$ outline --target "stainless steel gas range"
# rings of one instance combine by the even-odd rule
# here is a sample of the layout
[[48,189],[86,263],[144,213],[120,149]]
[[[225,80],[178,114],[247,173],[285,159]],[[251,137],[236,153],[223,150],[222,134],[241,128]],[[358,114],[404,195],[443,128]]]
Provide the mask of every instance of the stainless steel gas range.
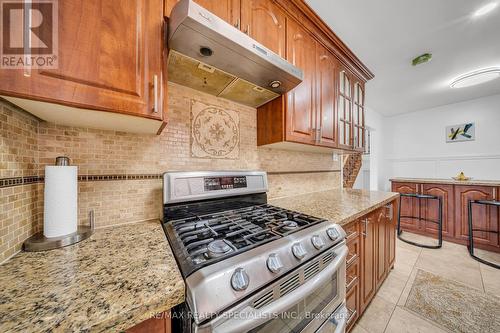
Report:
[[164,174],[164,211],[163,226],[186,284],[186,302],[173,311],[174,328],[187,332],[344,332],[347,319],[347,311],[345,307],[345,259],[347,252],[344,230],[340,226],[329,221],[267,204],[268,183],[266,172],[229,171],[225,172],[170,172]]

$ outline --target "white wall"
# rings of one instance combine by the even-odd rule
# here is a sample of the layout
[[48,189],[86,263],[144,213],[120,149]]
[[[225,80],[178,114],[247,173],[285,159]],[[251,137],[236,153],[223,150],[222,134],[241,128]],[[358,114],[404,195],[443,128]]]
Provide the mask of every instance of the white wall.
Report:
[[[383,155],[384,143],[383,139],[384,135],[384,117],[373,109],[367,108],[366,111],[366,118],[365,120],[366,126],[370,128],[371,132],[371,151],[370,155],[363,155],[363,162],[362,167],[354,185],[353,188],[359,189],[366,188],[373,190],[383,189],[383,185],[380,181],[382,178],[381,172],[383,169],[383,162],[384,164]],[[366,186],[366,179],[369,178],[369,187]],[[369,177],[367,177],[367,173],[369,173]]]
[[[462,171],[468,176],[478,179],[500,179],[500,95],[495,95],[482,98],[396,116],[383,118],[383,151],[378,153],[378,158],[384,160],[380,167],[378,174],[380,190],[388,190],[390,186],[388,179],[392,177],[415,177],[448,178],[453,176]],[[446,143],[444,127],[474,121],[476,125],[476,140],[469,142]]]

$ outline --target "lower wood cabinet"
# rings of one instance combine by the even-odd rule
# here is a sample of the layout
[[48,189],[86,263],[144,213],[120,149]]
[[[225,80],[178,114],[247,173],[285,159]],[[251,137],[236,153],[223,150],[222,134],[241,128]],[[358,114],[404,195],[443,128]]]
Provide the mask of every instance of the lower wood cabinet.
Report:
[[[449,241],[464,245],[468,244],[469,235],[468,226],[468,204],[470,200],[500,200],[500,188],[496,186],[483,186],[470,184],[468,185],[440,183],[412,183],[403,181],[392,181],[392,191],[402,193],[413,193],[434,195],[442,198],[443,239]],[[420,207],[416,198],[401,197],[401,216],[414,216],[437,221],[439,217],[438,202],[434,200],[422,199]],[[489,207],[482,205],[473,205],[473,225],[475,229],[498,230],[500,223],[500,209],[496,207]],[[428,236],[437,237],[437,224],[409,218],[401,217],[401,230]],[[474,247],[496,252],[500,252],[500,239],[496,233],[474,232]]]
[[387,265],[388,261],[387,257],[388,255],[387,240],[388,234],[386,231],[387,227],[386,220],[386,213],[384,209],[380,209],[376,211],[374,218],[375,220],[374,226],[375,254],[375,285],[377,290],[382,284],[388,271]]
[[397,199],[387,205],[374,211],[343,227],[347,234],[347,243],[348,249],[346,279],[346,301],[350,316],[348,323],[348,331],[352,328],[357,320],[365,310],[388,275],[394,264],[395,258],[395,247],[396,237],[395,233],[398,203]]
[[360,238],[361,248],[361,290],[360,305],[361,313],[364,311],[370,302],[374,295],[376,290],[376,268],[377,258],[376,254],[377,249],[376,236],[375,232],[376,230],[376,213],[371,213],[371,214],[361,219],[361,234]]
[[[401,208],[400,206],[401,214],[401,225],[405,230],[412,231],[418,231],[420,228],[419,222],[418,220],[406,217],[404,216],[418,216],[418,204],[416,199],[409,197],[401,197]],[[415,194],[419,192],[420,188],[419,184],[411,183],[402,183],[398,182],[392,184],[392,191],[397,192],[403,194]]]
[[350,265],[349,265],[346,271],[346,306],[348,310],[349,317],[347,326],[348,330],[352,327],[359,317],[359,296],[360,292],[359,271],[359,258],[358,258]]
[[[467,242],[469,237],[468,226],[468,204],[469,200],[498,200],[498,188],[486,186],[455,186],[455,214],[456,226],[455,238],[463,242]],[[474,228],[488,230],[499,230],[500,221],[499,208],[495,207],[480,205],[473,205],[472,209],[473,215],[473,222]],[[500,245],[498,235],[493,233],[479,232],[474,232],[474,246],[480,248],[496,252],[500,252]]]
[[[454,237],[454,224],[453,197],[454,199],[453,185],[441,184],[421,184],[422,194],[432,195],[437,196],[442,198],[442,209],[443,237],[446,239],[450,239]],[[439,212],[437,200],[422,200],[422,216],[426,219],[436,221],[439,219]],[[437,223],[426,222],[422,222],[421,230],[426,233],[430,234],[437,235],[438,227]]]
[[126,333],[171,333],[172,331],[170,313],[169,311],[159,314],[155,317],[146,320],[138,324],[133,327],[126,330]]

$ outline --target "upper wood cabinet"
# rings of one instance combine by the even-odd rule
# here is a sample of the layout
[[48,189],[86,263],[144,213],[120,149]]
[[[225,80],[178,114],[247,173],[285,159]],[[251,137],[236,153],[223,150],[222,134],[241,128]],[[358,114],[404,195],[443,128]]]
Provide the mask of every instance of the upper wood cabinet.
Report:
[[353,94],[352,113],[353,129],[352,133],[353,149],[361,152],[365,151],[366,142],[365,131],[365,115],[364,98],[365,100],[364,91],[364,83],[359,81],[355,81],[353,85]]
[[260,43],[285,59],[286,54],[286,17],[283,11],[270,0],[243,0],[241,3],[241,30]]
[[333,54],[313,37],[305,28],[293,19],[287,19],[287,46],[286,59],[297,67],[301,68],[304,74],[304,79],[297,87],[287,93],[285,98],[279,98],[258,109],[258,145],[290,142],[307,144],[316,148],[337,148],[337,123],[336,102],[338,86],[337,74],[340,67],[339,62]]
[[337,85],[338,82],[336,74],[338,71],[339,64],[336,58],[323,46],[317,42],[316,61],[316,98],[317,128],[319,132],[318,137],[318,144],[322,146],[335,148],[337,145],[337,124],[335,108]]
[[342,68],[338,71],[339,82],[338,97],[337,101],[338,137],[338,144],[340,148],[349,149],[353,147],[352,143],[353,143],[352,139],[353,135],[352,130],[353,130],[352,111],[352,84],[351,75],[349,75],[346,69]]
[[[304,74],[303,82],[286,94],[257,109],[257,145],[272,145],[285,146],[294,145],[294,149],[321,151],[338,148],[351,151],[364,151],[365,145],[364,79],[373,77],[372,73],[360,62],[307,5],[301,0],[193,0],[203,7],[225,20],[263,45],[301,69]],[[165,0],[165,15],[169,16],[172,8],[178,0]]]
[[295,88],[286,94],[286,108],[287,112],[286,119],[286,141],[300,142],[314,144],[316,140],[315,80],[316,68],[316,42],[310,34],[297,23],[293,20],[289,20],[287,26],[287,60],[303,70],[304,76],[303,81]]
[[155,119],[163,119],[164,81],[162,63],[164,18],[162,14],[163,0],[111,0],[107,1],[91,0],[66,0],[59,2],[58,25],[59,40],[57,69],[32,70],[27,73],[22,70],[1,70],[0,94],[80,108],[115,112]]

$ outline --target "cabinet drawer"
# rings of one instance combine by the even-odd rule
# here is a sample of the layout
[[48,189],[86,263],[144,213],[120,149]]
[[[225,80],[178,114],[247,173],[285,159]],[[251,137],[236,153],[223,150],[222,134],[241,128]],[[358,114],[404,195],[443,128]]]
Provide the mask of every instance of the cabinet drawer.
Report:
[[348,252],[346,262],[347,267],[351,267],[349,266],[356,261],[360,254],[360,243],[359,238],[356,237],[347,243],[348,248]]
[[350,223],[346,226],[343,227],[346,233],[346,240],[348,243],[353,240],[357,238],[359,235],[359,223],[357,220],[356,222]]
[[348,312],[347,331],[349,331],[353,327],[359,316],[358,306],[359,292],[359,284],[355,284],[354,287],[347,291],[346,296],[346,305]]
[[347,268],[346,273],[346,290],[348,291],[350,290],[354,287],[359,284],[359,275],[360,277],[359,270],[359,259],[357,259]]

